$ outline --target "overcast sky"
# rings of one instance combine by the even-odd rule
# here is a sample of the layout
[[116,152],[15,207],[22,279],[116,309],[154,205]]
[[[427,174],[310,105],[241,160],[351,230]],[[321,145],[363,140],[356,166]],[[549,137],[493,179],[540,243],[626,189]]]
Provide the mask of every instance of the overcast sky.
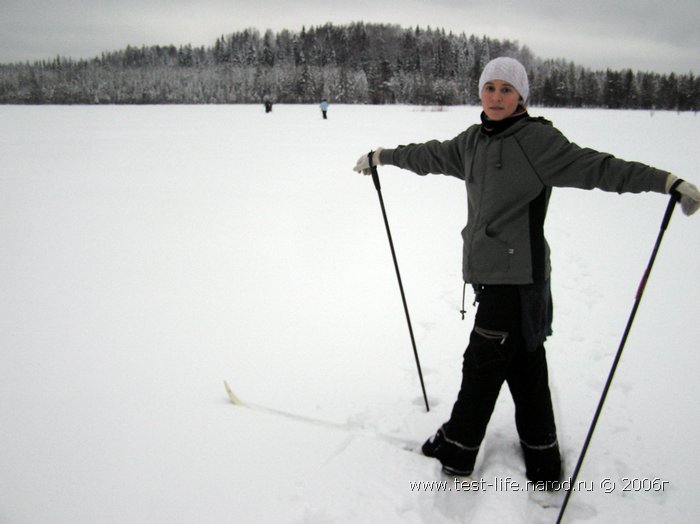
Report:
[[302,26],[317,26],[325,23],[344,24],[357,21],[398,24],[405,27],[439,27],[457,33],[484,35],[492,38],[516,40],[541,58],[563,58],[592,69],[619,69],[700,74],[700,0],[578,0],[574,3],[563,0],[400,0],[288,0],[0,0],[0,63],[52,58],[57,55],[75,58],[91,58],[105,51],[119,50],[127,46],[185,44],[212,46],[218,36],[247,28],[299,31]]

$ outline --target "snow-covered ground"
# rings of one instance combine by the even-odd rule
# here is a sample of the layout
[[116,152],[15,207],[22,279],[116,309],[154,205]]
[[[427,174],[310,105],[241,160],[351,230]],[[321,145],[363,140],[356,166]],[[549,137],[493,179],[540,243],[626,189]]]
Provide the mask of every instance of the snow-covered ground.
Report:
[[[559,510],[535,504],[533,494],[515,489],[526,485],[509,394],[504,387],[473,474],[478,491],[442,475],[437,462],[404,450],[399,441],[422,443],[447,417],[458,388],[462,356],[475,309],[461,322],[460,232],[466,216],[466,198],[460,181],[442,176],[420,177],[387,166],[379,171],[431,406],[426,414],[376,191],[370,179],[351,172],[357,156],[374,147],[453,136],[478,119],[477,107],[426,108],[331,105],[327,122],[315,106],[277,106],[267,115],[261,106],[0,107],[0,520],[3,524],[50,523],[552,523]],[[696,492],[700,353],[698,349],[700,217],[685,218],[677,209],[663,243],[581,475],[582,489],[571,498],[565,522],[695,522],[700,514]],[[567,475],[572,471],[630,312],[668,200],[661,194],[630,195],[555,189],[546,230],[553,251],[555,334],[548,342],[550,377]],[[668,169],[697,183],[700,118],[690,114],[532,108],[531,113],[548,117],[574,142]],[[233,406],[225,396],[224,379],[243,401],[289,412],[289,417]],[[445,491],[426,483],[434,481],[447,481]]]

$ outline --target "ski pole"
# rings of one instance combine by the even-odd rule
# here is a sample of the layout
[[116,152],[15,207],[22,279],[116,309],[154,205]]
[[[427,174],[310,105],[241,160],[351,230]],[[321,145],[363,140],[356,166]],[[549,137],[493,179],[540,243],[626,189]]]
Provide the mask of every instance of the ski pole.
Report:
[[375,151],[371,151],[368,155],[369,162],[372,178],[377,191],[386,230],[390,247],[398,283],[400,290],[404,309],[416,364],[426,409],[429,413],[430,410],[419,359],[406,300],[398,265],[383,199],[377,169],[372,163],[372,158]]
[[612,383],[613,377],[621,357],[622,353],[643,294],[662,240],[671,218],[676,203],[681,198],[675,188],[683,181],[678,179],[672,186],[670,191],[671,195],[661,224],[659,233],[648,264],[638,287],[633,307],[601,396],[577,462],[571,478],[569,489],[566,494],[556,522],[560,524],[575,486],[581,468],[608,393]]

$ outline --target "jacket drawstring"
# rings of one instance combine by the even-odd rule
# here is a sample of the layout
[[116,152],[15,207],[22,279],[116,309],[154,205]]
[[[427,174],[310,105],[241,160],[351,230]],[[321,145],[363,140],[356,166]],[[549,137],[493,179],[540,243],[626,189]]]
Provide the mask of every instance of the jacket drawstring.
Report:
[[465,319],[466,310],[465,309],[465,302],[466,288],[467,284],[465,281],[463,284],[462,305],[460,312],[463,320]]

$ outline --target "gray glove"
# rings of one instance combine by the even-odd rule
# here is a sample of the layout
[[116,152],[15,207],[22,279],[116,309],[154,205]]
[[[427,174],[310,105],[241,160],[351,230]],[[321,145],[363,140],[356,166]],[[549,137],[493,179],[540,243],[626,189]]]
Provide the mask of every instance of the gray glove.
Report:
[[[371,174],[369,162],[369,157],[367,153],[358,159],[356,164],[353,170],[357,172],[365,175],[369,175]],[[372,165],[375,166],[381,165],[379,158],[381,152],[383,148],[379,147],[374,151],[372,158]]]
[[[675,189],[680,196],[680,202],[683,213],[687,216],[694,214],[700,207],[700,192],[696,186],[688,182],[681,180],[681,182]],[[670,192],[672,185],[679,179],[673,175],[669,175],[666,184],[666,188],[667,192]]]

